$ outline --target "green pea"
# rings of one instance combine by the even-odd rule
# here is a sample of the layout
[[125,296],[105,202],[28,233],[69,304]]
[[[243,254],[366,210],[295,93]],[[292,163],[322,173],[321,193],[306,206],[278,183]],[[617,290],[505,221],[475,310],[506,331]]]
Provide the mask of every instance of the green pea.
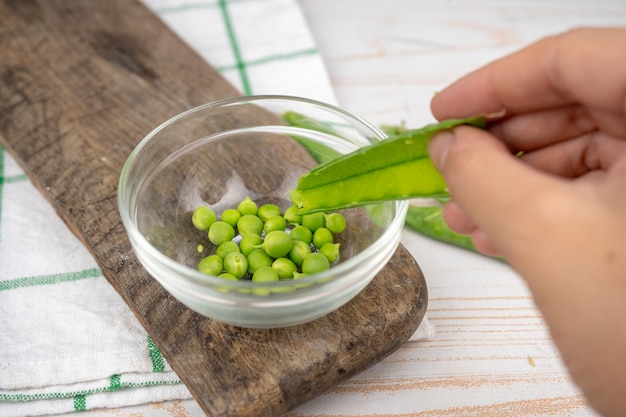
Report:
[[321,227],[314,232],[313,237],[313,244],[317,249],[321,248],[324,244],[333,242],[333,236],[331,232],[325,227]]
[[338,259],[340,251],[340,244],[338,243],[326,243],[319,249],[319,253],[320,253],[327,257],[327,258],[331,264],[335,262]]
[[289,259],[284,257],[279,257],[272,263],[272,267],[276,272],[280,280],[289,279],[293,278],[293,274],[297,271],[297,267],[293,261]]
[[[300,289],[310,287],[316,284],[313,282],[303,283],[299,283],[299,282],[294,286],[297,290],[298,288]],[[305,278],[309,276],[309,274],[298,272],[294,275],[294,280],[297,281],[303,278]]]
[[281,216],[271,216],[264,224],[264,229],[265,233],[268,233],[275,230],[280,230],[285,231],[286,229],[286,220]]
[[258,249],[259,245],[262,245],[263,241],[262,237],[259,234],[250,233],[243,236],[239,244],[239,248],[242,253],[247,256],[252,252],[257,249]]
[[[218,277],[223,279],[226,280],[234,281],[238,281],[238,278],[231,274],[227,273],[221,273]],[[221,292],[226,293],[233,290],[233,288],[229,287],[226,285],[220,285],[215,287],[216,290]]]
[[192,215],[192,222],[194,226],[199,230],[204,231],[208,231],[210,226],[216,221],[216,216],[214,212],[211,208],[204,206],[200,206],[195,209]]
[[[334,243],[334,234],[343,232],[346,227],[346,219],[339,213],[330,213],[318,212],[305,215],[298,215],[299,209],[297,205],[290,206],[282,215],[278,205],[268,203],[259,206],[248,196],[237,205],[237,209],[229,208],[223,211],[219,220],[210,207],[201,206],[194,210],[192,220],[195,227],[208,232],[209,241],[217,247],[215,254],[203,258],[197,266],[201,272],[231,280],[242,279],[248,272],[256,282],[267,282],[279,280],[295,279],[329,269],[330,265],[338,260],[340,255],[340,243]],[[269,294],[269,289],[258,290],[264,295]],[[234,241],[238,232],[239,244]],[[204,251],[200,244],[197,251]],[[284,291],[295,289],[287,286]],[[291,230],[287,230],[287,224],[291,225]]]
[[273,260],[263,249],[256,249],[247,256],[248,266],[248,270],[252,275],[259,267],[267,266],[271,267]]
[[232,274],[228,273],[225,272],[218,275],[219,278],[223,278],[225,279],[237,281],[238,279],[237,277]]
[[330,213],[325,216],[325,227],[329,230],[334,234],[340,233],[344,231],[346,227],[346,221],[344,216],[339,213]]
[[289,253],[289,257],[297,266],[301,266],[304,260],[307,255],[311,254],[311,249],[310,245],[304,242],[295,240],[297,241],[292,241],[292,247]]
[[293,240],[297,240],[302,241],[308,244],[312,243],[313,234],[309,228],[300,225],[293,228],[290,232],[290,236]]
[[299,210],[297,206],[290,206],[290,207],[286,209],[283,215],[287,223],[292,224],[300,224],[302,220],[302,216],[298,214],[298,210]]
[[302,216],[302,225],[309,228],[314,233],[317,229],[325,226],[325,213],[321,212],[314,212],[316,213],[306,214]]
[[329,260],[323,254],[315,252],[310,254],[305,257],[302,266],[302,273],[307,274],[312,274],[324,271],[329,269],[330,265]]
[[226,272],[231,274],[238,278],[242,278],[246,273],[248,269],[248,261],[245,255],[239,252],[231,252],[224,258],[223,263],[223,267]]
[[272,293],[283,293],[292,292],[296,290],[296,286],[292,285],[287,285],[283,286],[277,287],[272,287],[271,290]]
[[231,240],[229,240],[224,242],[219,245],[215,253],[223,259],[230,253],[233,252],[240,252],[240,249],[238,244]]
[[255,215],[248,214],[241,216],[237,223],[237,228],[240,235],[244,236],[250,233],[261,235],[263,231],[263,221]]
[[233,239],[235,235],[235,231],[233,227],[227,223],[222,221],[215,221],[210,227],[208,233],[208,237],[211,243],[215,245],[219,245],[222,243]]
[[270,266],[262,266],[257,269],[253,275],[252,280],[254,282],[274,282],[279,280],[278,276],[275,270]]
[[247,215],[256,215],[258,211],[258,207],[256,203],[248,197],[246,197],[238,204],[237,209],[242,216]]
[[241,213],[235,209],[227,209],[222,212],[221,217],[221,221],[223,221],[231,225],[233,228],[237,226],[237,223],[240,217],[241,217]]
[[257,216],[263,221],[265,222],[270,218],[274,216],[281,216],[281,212],[280,207],[274,204],[264,204],[258,208]]
[[[253,282],[275,282],[279,280],[278,276],[275,270],[270,266],[264,266],[257,269],[257,271],[253,274],[252,279]],[[253,294],[266,296],[271,292],[269,288],[253,288]]]
[[223,262],[222,258],[214,254],[215,255],[210,255],[204,258],[199,262],[198,267],[199,271],[204,274],[217,276],[223,272]]
[[284,231],[280,230],[276,230],[268,233],[265,237],[263,243],[263,248],[268,255],[274,258],[277,258],[285,256],[288,254],[292,247],[293,242],[289,235]]

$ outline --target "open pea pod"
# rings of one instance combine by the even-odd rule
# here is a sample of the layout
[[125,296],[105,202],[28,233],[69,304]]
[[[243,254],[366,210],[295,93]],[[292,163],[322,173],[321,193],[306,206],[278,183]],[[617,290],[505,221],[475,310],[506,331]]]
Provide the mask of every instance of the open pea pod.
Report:
[[435,133],[464,124],[469,124],[483,128],[485,121],[482,116],[464,119],[451,119],[435,124],[428,125],[420,129],[406,131],[398,135],[342,156],[320,165],[301,177],[296,187],[291,193],[290,198],[302,214],[321,210],[328,211],[368,204],[383,201],[423,197],[440,197],[448,194],[445,182],[432,163],[428,154],[428,142]]

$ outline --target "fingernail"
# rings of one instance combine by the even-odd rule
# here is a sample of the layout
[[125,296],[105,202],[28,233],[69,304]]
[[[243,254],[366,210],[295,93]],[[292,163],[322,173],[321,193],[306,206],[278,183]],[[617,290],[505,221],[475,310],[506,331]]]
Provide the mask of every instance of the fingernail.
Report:
[[445,161],[450,147],[453,143],[455,139],[455,136],[453,132],[448,130],[437,133],[430,139],[428,151],[430,157],[437,169],[442,169],[445,165]]

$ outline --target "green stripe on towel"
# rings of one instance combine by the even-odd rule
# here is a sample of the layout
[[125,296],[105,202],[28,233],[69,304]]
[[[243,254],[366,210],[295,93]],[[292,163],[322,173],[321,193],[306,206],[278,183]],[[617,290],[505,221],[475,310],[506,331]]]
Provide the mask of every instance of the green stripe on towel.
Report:
[[121,388],[122,388],[121,379],[121,375],[117,374],[110,377],[110,390],[117,390]]
[[[219,6],[217,1],[212,3],[207,2],[205,3],[193,3],[178,5],[178,6],[158,8],[154,10],[160,15],[165,15],[171,13],[177,13],[191,10],[195,10],[220,7]],[[249,2],[256,1],[258,0],[229,0],[230,3],[245,2]]]
[[80,394],[75,396],[73,400],[74,404],[74,411],[85,411],[86,409],[86,395],[82,394]]
[[219,3],[220,8],[226,28],[232,51],[236,62],[236,66],[242,83],[242,87],[244,95],[252,95],[252,90],[246,70],[246,65],[242,58],[238,42],[234,30],[228,9],[227,0],[220,0]]
[[3,281],[0,281],[0,291],[10,290],[18,288],[35,286],[48,285],[63,282],[75,281],[90,278],[97,278],[103,276],[101,269],[97,268],[93,268],[80,271],[47,275],[26,277]]
[[19,174],[21,175],[10,176],[8,177],[0,176],[0,186],[3,184],[14,183],[19,182],[23,182],[28,180],[28,178],[26,174]]
[[181,384],[182,383],[179,379],[168,381],[160,381],[156,380],[140,382],[122,382],[122,375],[114,375],[109,381],[107,385],[91,389],[78,390],[63,392],[64,391],[45,393],[29,393],[19,394],[4,392],[0,391],[0,402],[22,402],[71,398],[75,401],[85,401],[80,399],[92,394],[102,393],[115,391],[123,389],[127,389],[173,385]]
[[[301,56],[314,55],[318,53],[318,50],[314,48],[311,48],[284,54],[277,54],[242,63],[246,67],[261,65],[274,61],[289,60],[301,57]],[[229,66],[223,66],[215,68],[219,71],[225,71],[229,70],[238,69],[238,65],[233,65]]]
[[148,346],[148,352],[152,362],[153,370],[154,373],[164,372],[165,368],[165,363],[161,353],[151,337],[148,334],[147,338]]
[[29,178],[24,174],[20,174],[13,176],[4,176],[4,155],[5,151],[3,146],[0,144],[0,232],[1,230],[2,209],[3,191],[3,185],[9,183],[20,182],[25,181]]

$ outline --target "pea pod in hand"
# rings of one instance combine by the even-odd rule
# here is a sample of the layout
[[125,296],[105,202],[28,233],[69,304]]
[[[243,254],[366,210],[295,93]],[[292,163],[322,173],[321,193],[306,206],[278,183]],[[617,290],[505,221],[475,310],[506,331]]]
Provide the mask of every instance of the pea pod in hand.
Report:
[[398,135],[339,157],[318,166],[300,178],[296,188],[290,193],[293,204],[299,207],[299,214],[317,211],[328,211],[368,204],[382,201],[423,197],[437,197],[447,195],[445,182],[432,163],[428,154],[428,142],[435,133],[468,123],[483,128],[485,120],[482,116],[464,119],[451,119],[416,130],[408,130]]

